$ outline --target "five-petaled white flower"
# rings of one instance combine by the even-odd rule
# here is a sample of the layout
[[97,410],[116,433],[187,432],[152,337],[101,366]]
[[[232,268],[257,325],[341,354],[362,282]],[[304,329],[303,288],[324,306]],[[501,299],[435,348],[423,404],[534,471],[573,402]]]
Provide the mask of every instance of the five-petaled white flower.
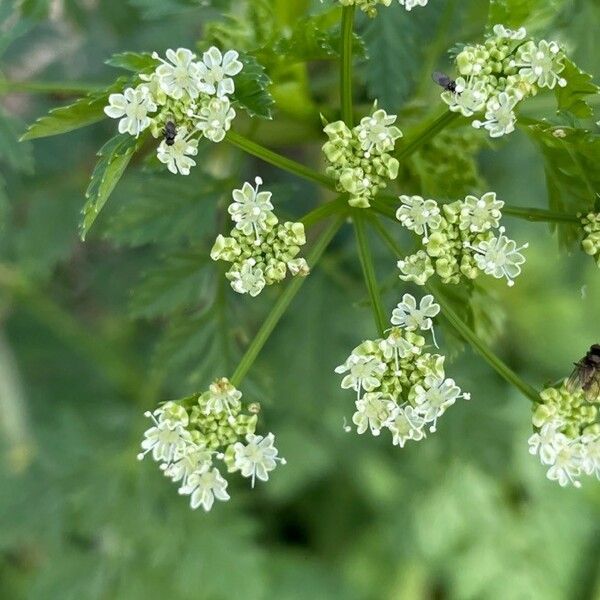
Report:
[[430,199],[426,200],[419,196],[413,196],[401,195],[399,198],[402,204],[396,211],[396,217],[407,229],[411,230],[420,235],[424,235],[424,242],[428,242],[428,229],[433,230],[439,228],[441,221],[440,209],[435,201]]
[[358,399],[355,404],[357,410],[354,414],[352,419],[357,428],[357,434],[363,434],[369,428],[373,436],[378,436],[385,423],[389,420],[396,405],[389,396],[380,392],[370,392],[364,394],[362,398]]
[[238,60],[239,54],[233,50],[229,50],[223,55],[219,49],[213,46],[203,54],[202,62],[197,64],[200,81],[200,90],[210,95],[215,95],[220,98],[234,93],[235,89],[234,82],[232,77],[238,74],[243,69],[243,64]]
[[441,95],[442,99],[448,104],[449,108],[452,112],[459,112],[466,117],[470,117],[475,113],[481,111],[484,107],[489,95],[485,81],[474,78],[470,78],[466,80],[462,77],[458,77],[455,82],[455,91],[445,90]]
[[564,436],[564,439],[558,445],[555,458],[553,463],[547,471],[547,478],[558,482],[561,487],[566,487],[569,483],[578,488],[582,485],[578,479],[581,474],[582,468],[582,444],[577,440],[570,440]]
[[204,414],[208,415],[212,414],[216,415],[225,412],[232,416],[232,410],[237,410],[240,408],[242,393],[233,386],[227,378],[220,378],[209,386],[208,394],[202,396],[202,400],[201,404]]
[[493,32],[495,36],[502,39],[517,40],[524,40],[527,34],[525,27],[521,27],[515,30],[510,29],[501,24],[496,24],[493,28]]
[[155,52],[151,55],[154,59],[159,60],[162,64],[157,67],[156,72],[161,89],[169,96],[174,99],[181,99],[186,95],[191,99],[196,99],[199,95],[199,76],[198,63],[195,62],[196,55],[188,49],[184,48],[178,48],[177,50],[169,49],[166,52],[167,61],[163,59]]
[[375,148],[378,153],[387,152],[394,149],[396,139],[402,137],[402,133],[398,127],[394,126],[397,118],[396,115],[388,115],[384,110],[380,109],[374,112],[371,116],[364,117],[360,122],[356,129],[363,151],[370,152]]
[[256,177],[255,181],[256,185],[254,189],[248,181],[244,183],[241,189],[235,189],[232,194],[234,202],[228,207],[228,211],[237,228],[246,235],[254,234],[256,243],[260,243],[259,231],[268,231],[273,224],[273,205],[271,201],[272,193],[267,191],[258,191],[263,182],[260,177]]
[[188,138],[186,127],[180,127],[172,144],[168,145],[164,139],[157,148],[157,157],[159,161],[167,165],[168,170],[174,174],[189,175],[191,167],[195,166],[196,163],[192,156],[196,156],[198,152],[198,140]]
[[469,231],[475,233],[479,233],[487,231],[492,228],[498,228],[502,215],[501,210],[504,205],[504,201],[498,200],[494,192],[487,192],[480,198],[470,195],[466,196],[460,215],[460,229]]
[[188,430],[182,425],[177,425],[171,427],[168,421],[158,422],[150,412],[144,414],[153,420],[154,426],[144,432],[144,439],[141,444],[143,452],[137,455],[138,460],[142,460],[150,451],[155,461],[170,463],[178,453],[184,452],[187,445],[191,443],[192,439]]
[[546,423],[535,433],[528,439],[529,451],[530,454],[539,456],[541,462],[546,465],[552,465],[555,461],[558,450],[568,441],[566,437],[560,430],[564,424],[558,420],[553,420]]
[[434,297],[430,294],[423,297],[418,306],[415,297],[410,294],[404,294],[402,300],[392,312],[391,323],[404,328],[410,331],[415,331],[419,329],[423,331],[431,330],[435,340],[435,336],[433,332],[433,325],[432,318],[438,315],[440,311],[440,306],[434,301]]
[[114,93],[109,96],[109,105],[104,108],[105,114],[112,118],[120,119],[118,126],[119,133],[128,133],[136,137],[151,124],[151,120],[148,114],[157,111],[157,106],[150,95],[146,87],[140,85],[137,89],[127,88],[123,94]]
[[397,445],[403,448],[407,440],[419,441],[427,436],[423,430],[426,421],[412,406],[408,405],[402,408],[398,407],[392,414],[386,425],[392,434],[393,438],[393,445]]
[[562,87],[567,86],[567,81],[559,75],[565,68],[562,55],[560,48],[556,42],[549,42],[545,40],[541,40],[537,45],[531,40],[519,48],[519,52],[517,57],[510,65],[519,67],[519,75],[533,84],[553,89],[557,84]]
[[404,6],[407,11],[411,11],[412,9],[413,8],[418,6],[420,7],[424,7],[428,4],[428,0],[399,0],[400,5]]
[[256,266],[256,262],[252,257],[244,261],[244,262],[239,270],[230,271],[227,276],[231,279],[231,286],[236,292],[244,294],[247,293],[254,297],[258,295],[262,291],[266,284],[266,282],[263,271],[260,267]]
[[[433,375],[427,375],[424,380],[424,385],[418,384],[414,388],[417,411],[428,423],[431,422],[430,431],[435,433],[437,425],[437,419],[442,416],[448,407],[454,404],[461,395],[461,390],[455,383],[453,379],[440,377]],[[467,399],[471,396],[467,394],[461,396]]]
[[187,479],[186,483],[179,488],[179,493],[183,495],[190,495],[190,505],[193,510],[202,505],[204,510],[208,512],[212,508],[215,498],[222,501],[226,501],[231,498],[226,490],[228,483],[221,475],[217,468],[214,468],[201,472],[192,473]]
[[381,383],[381,378],[385,372],[386,368],[385,364],[373,356],[368,356],[357,354],[352,354],[343,365],[338,366],[334,371],[339,374],[348,373],[342,380],[341,385],[342,389],[352,389],[356,391],[359,398],[362,390],[370,392],[377,388]]
[[497,96],[492,98],[487,102],[485,117],[485,121],[476,120],[472,122],[473,127],[478,129],[484,127],[489,133],[490,137],[495,138],[511,133],[515,130],[516,116],[513,110],[521,98],[516,94],[509,94],[506,92],[502,92]]
[[189,116],[197,118],[196,128],[201,131],[206,138],[216,143],[220,142],[224,139],[226,132],[231,128],[231,123],[235,117],[236,113],[227,97],[220,98],[214,97],[207,103],[200,108],[199,114],[190,113]]
[[201,446],[194,444],[187,444],[183,450],[176,453],[171,463],[164,463],[160,466],[165,475],[175,482],[181,481],[183,486],[185,486],[190,475],[195,473],[199,474],[208,470],[212,464],[212,458],[213,452]]
[[389,336],[379,342],[379,347],[385,360],[389,360],[394,358],[395,364],[395,375],[400,376],[401,374],[399,360],[405,358],[418,351],[419,350],[403,337],[402,330],[399,328],[395,327],[390,330]]
[[487,274],[499,278],[506,278],[509,286],[514,286],[514,280],[521,272],[521,265],[525,262],[525,258],[519,251],[528,248],[528,243],[518,248],[515,241],[511,240],[504,235],[504,227],[499,228],[500,234],[497,238],[493,237],[488,241],[482,241],[476,246],[471,248],[477,253],[474,257],[478,268]]
[[265,436],[250,434],[246,434],[246,445],[240,442],[234,443],[234,467],[240,470],[242,476],[247,477],[251,477],[251,484],[253,488],[257,477],[260,481],[267,481],[269,477],[269,472],[275,469],[278,461],[285,465],[285,459],[278,457],[278,451],[274,446],[274,435],[271,433]]

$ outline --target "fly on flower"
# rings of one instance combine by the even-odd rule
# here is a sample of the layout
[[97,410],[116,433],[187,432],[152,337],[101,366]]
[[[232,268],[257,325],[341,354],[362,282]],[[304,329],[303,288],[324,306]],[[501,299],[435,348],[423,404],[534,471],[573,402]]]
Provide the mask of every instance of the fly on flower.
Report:
[[594,401],[600,398],[600,344],[594,344],[582,359],[575,363],[575,368],[572,373],[567,382],[567,389],[572,393],[582,388],[588,401]]
[[174,145],[177,134],[177,129],[175,123],[172,121],[167,121],[163,130],[164,138],[166,145],[170,146]]
[[432,74],[432,78],[434,82],[440,86],[445,90],[453,93],[457,92],[457,86],[456,81],[451,78],[447,75],[441,72],[437,71]]

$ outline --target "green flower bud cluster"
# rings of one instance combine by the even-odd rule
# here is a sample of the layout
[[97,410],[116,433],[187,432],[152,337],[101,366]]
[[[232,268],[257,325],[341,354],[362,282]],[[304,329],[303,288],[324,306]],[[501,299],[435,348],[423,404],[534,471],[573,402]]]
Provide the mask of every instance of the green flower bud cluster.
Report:
[[236,224],[228,237],[221,235],[217,237],[210,254],[213,260],[222,260],[232,264],[226,275],[234,290],[239,293],[248,293],[252,296],[258,295],[264,287],[282,281],[289,271],[293,276],[306,276],[311,272],[305,259],[298,256],[306,240],[304,225],[300,222],[290,222],[280,223],[271,210],[270,192],[258,192],[262,180],[257,177],[257,186],[253,189],[247,182],[241,190],[234,190],[234,202],[229,206],[229,211]]
[[484,127],[491,137],[498,137],[513,132],[516,121],[515,106],[528,97],[536,95],[541,88],[553,89],[557,86],[565,87],[568,82],[560,76],[565,67],[565,55],[557,43],[544,40],[537,42],[529,38],[524,28],[514,31],[506,28],[502,25],[496,25],[483,44],[465,45],[456,57],[456,67],[459,74],[455,83],[455,89],[446,89],[441,96],[452,112],[459,112],[467,118],[479,113],[485,116],[484,120],[476,120],[471,123],[476,128]]
[[366,16],[373,17],[377,15],[377,9],[378,5],[382,5],[387,7],[391,5],[391,0],[339,0],[339,4],[343,6],[355,6],[368,15]]
[[582,247],[585,253],[595,258],[596,263],[600,268],[600,213],[591,213],[581,219],[584,231],[586,236],[582,242]]
[[519,251],[526,246],[517,248],[515,243],[504,235],[504,228],[500,226],[502,201],[497,199],[495,192],[488,192],[479,198],[468,194],[465,199],[440,206],[433,200],[425,200],[418,196],[400,196],[402,203],[396,214],[397,219],[407,228],[422,236],[423,250],[398,261],[402,281],[412,281],[422,286],[435,272],[445,284],[458,284],[462,278],[475,279],[483,272],[498,278],[506,278],[510,286],[520,272],[524,257]]
[[388,114],[381,109],[377,110],[375,106],[372,116],[363,118],[359,124],[351,130],[343,121],[336,121],[325,126],[324,131],[330,140],[323,145],[323,151],[328,161],[326,173],[337,181],[337,191],[350,193],[349,204],[354,207],[369,208],[371,199],[387,186],[387,181],[396,179],[400,163],[390,154],[394,149],[396,140],[402,136],[402,132],[394,125],[397,116]]

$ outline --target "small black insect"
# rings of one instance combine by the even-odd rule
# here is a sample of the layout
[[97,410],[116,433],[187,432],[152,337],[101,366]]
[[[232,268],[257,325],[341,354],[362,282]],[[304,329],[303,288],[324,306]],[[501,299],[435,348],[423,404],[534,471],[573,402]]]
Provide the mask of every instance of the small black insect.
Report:
[[167,121],[163,130],[165,141],[168,146],[172,146],[174,144],[176,135],[177,135],[177,131],[175,123],[171,121]]
[[452,79],[444,73],[435,71],[432,75],[433,81],[442,87],[446,90],[455,93],[456,91],[456,81]]
[[575,368],[568,380],[566,386],[570,392],[574,392],[581,388],[585,393],[586,398],[590,401],[594,401],[600,397],[600,344],[594,344],[582,359],[575,364]]

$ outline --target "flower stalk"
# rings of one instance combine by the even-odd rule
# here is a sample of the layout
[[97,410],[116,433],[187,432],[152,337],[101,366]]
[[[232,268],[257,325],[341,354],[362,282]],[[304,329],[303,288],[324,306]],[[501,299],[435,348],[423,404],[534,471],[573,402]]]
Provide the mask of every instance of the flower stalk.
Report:
[[355,11],[355,5],[342,8],[341,35],[341,59],[340,90],[342,119],[349,127],[353,126],[352,78],[352,56],[353,26]]

